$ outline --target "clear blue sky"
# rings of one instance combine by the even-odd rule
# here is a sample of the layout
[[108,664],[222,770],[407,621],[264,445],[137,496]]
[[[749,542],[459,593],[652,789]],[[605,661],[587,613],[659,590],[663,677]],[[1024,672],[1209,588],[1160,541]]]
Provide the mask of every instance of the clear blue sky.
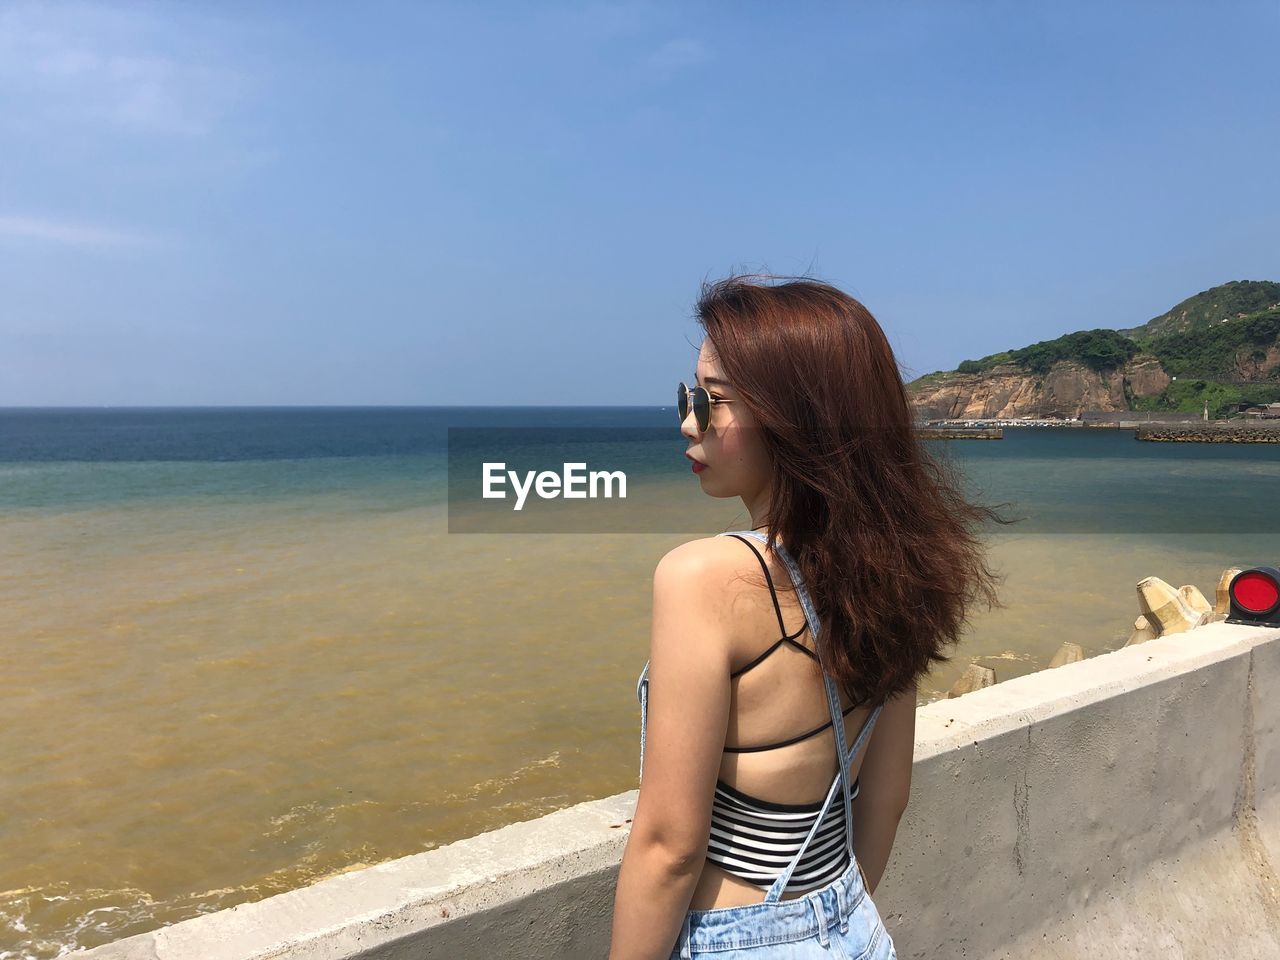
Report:
[[861,298],[888,332],[909,377],[1077,329],[1135,326],[1200,290],[1233,279],[1280,279],[1280,3],[949,2],[764,4],[348,3],[24,4],[0,5],[0,405],[167,404],[670,403],[673,383],[691,372],[699,330],[689,317],[700,281],[741,267],[817,274]]

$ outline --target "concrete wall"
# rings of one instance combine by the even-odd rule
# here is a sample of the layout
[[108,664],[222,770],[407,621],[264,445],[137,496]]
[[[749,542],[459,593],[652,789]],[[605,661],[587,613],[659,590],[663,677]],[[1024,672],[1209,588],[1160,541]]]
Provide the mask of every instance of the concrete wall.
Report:
[[[902,958],[1280,958],[1280,631],[1219,622],[919,707],[911,803],[902,821],[888,870],[873,896]],[[613,886],[636,794],[632,791],[368,869],[70,956],[98,960],[247,960],[251,958],[365,958],[383,960],[485,958],[604,958],[607,952]]]

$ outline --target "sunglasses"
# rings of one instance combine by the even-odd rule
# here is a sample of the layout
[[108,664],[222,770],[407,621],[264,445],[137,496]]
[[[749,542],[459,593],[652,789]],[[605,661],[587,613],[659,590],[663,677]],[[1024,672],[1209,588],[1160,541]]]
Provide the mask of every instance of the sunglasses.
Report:
[[734,402],[728,399],[711,397],[708,391],[703,386],[696,386],[691,389],[684,383],[680,382],[677,389],[677,405],[680,423],[683,424],[688,415],[691,405],[693,410],[698,431],[703,434],[709,429],[712,405],[717,404]]

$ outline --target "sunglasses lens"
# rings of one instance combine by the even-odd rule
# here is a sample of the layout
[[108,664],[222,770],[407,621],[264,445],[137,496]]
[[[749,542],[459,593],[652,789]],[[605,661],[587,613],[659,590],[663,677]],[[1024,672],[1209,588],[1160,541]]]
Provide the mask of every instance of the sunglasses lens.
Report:
[[694,388],[691,392],[692,396],[692,404],[697,425],[701,432],[706,432],[709,426],[710,418],[710,401],[709,394],[702,386]]
[[688,389],[682,381],[678,386],[677,391],[677,405],[680,423],[683,423],[688,414]]

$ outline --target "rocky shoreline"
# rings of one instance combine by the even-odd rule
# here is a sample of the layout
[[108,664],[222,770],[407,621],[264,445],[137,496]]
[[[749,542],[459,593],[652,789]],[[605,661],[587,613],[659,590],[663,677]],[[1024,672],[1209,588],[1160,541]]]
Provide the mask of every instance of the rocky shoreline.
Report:
[[1172,424],[1144,425],[1137,427],[1135,435],[1136,440],[1174,442],[1276,443],[1280,443],[1280,422],[1275,425],[1202,422],[1197,424]]
[[1003,433],[1002,429],[997,427],[916,427],[917,436],[921,439],[1002,439]]

